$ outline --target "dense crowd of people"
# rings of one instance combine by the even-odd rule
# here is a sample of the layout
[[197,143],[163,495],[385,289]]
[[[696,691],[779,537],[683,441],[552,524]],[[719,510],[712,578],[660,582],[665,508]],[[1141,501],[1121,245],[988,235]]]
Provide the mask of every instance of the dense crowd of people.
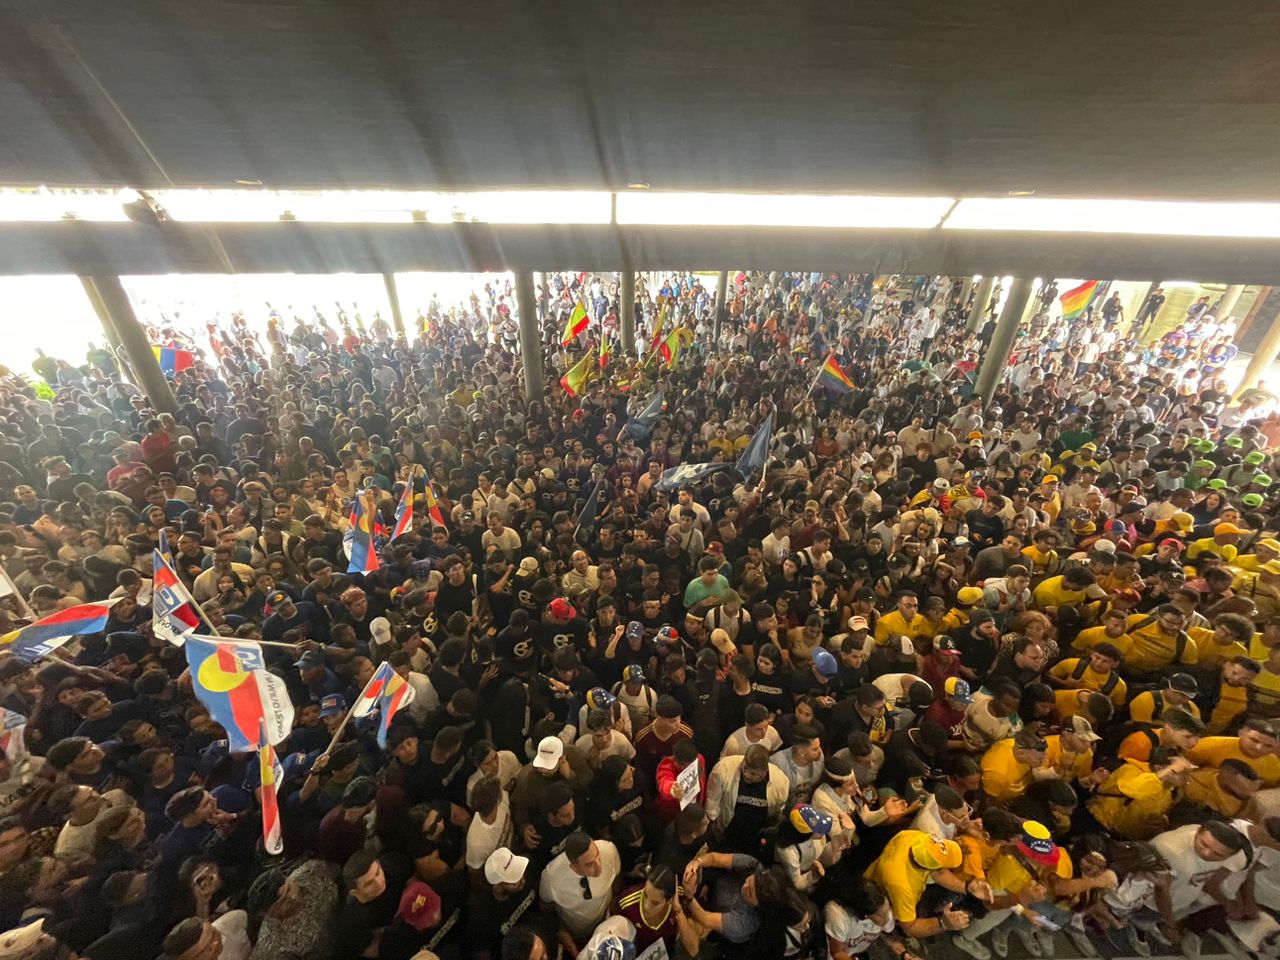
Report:
[[[33,662],[0,648],[4,753],[0,770],[0,960],[345,960],[725,957],[915,960],[949,946],[979,960],[1017,948],[1030,956],[1198,953],[1205,938],[1237,956],[1277,957],[1280,909],[1280,544],[1276,416],[1254,398],[1236,404],[1221,377],[1222,332],[1188,315],[1200,335],[1140,344],[1111,297],[1069,322],[1058,318],[1054,285],[1039,291],[992,402],[972,395],[995,312],[967,331],[969,285],[949,278],[736,273],[718,319],[714,294],[689,275],[637,284],[637,345],[619,343],[619,285],[606,276],[544,275],[537,293],[548,397],[526,400],[512,290],[492,285],[450,310],[433,304],[406,341],[383,320],[275,318],[261,337],[240,320],[199,334],[154,329],[154,340],[198,354],[172,381],[177,411],[156,413],[111,350],[95,349],[82,365],[41,355],[37,383],[9,373],[0,383],[0,634],[87,601],[116,597],[107,626]],[[233,751],[194,687],[182,648],[152,632],[153,553],[165,531],[177,574],[218,634],[256,642],[295,706],[278,792],[284,854],[264,850],[258,757]],[[348,572],[351,498],[370,488],[389,531],[406,484],[416,502],[412,529],[378,545],[378,569]],[[378,746],[376,715],[344,722],[355,699],[384,662],[414,691]],[[575,394],[558,381],[591,348],[608,358]],[[762,470],[737,465],[765,425],[773,430]],[[814,387],[828,357],[853,387]],[[585,333],[561,337],[578,303],[591,315]],[[706,465],[674,490],[663,474],[682,464]],[[661,415],[640,416],[661,392]]]

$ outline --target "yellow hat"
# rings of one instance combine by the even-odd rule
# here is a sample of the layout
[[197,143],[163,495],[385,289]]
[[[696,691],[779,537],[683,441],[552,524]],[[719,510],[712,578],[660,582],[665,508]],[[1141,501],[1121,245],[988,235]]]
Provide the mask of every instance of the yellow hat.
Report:
[[978,603],[983,598],[984,594],[983,590],[974,586],[967,586],[960,589],[957,594],[957,598],[960,603],[968,606],[972,606]]
[[1262,570],[1270,574],[1280,574],[1280,559],[1274,559],[1262,565]]
[[1044,477],[1041,482],[1049,484],[1056,484],[1059,482],[1059,478],[1056,475],[1050,474]]
[[1257,544],[1268,548],[1280,554],[1280,541],[1273,538],[1263,538],[1258,541]]
[[922,833],[911,845],[910,853],[919,866],[927,870],[952,869],[959,867],[963,859],[960,846],[954,841],[935,837],[926,833]]
[[1184,532],[1193,529],[1194,525],[1194,518],[1190,514],[1183,512],[1177,512],[1171,516],[1170,521],[1173,526]]

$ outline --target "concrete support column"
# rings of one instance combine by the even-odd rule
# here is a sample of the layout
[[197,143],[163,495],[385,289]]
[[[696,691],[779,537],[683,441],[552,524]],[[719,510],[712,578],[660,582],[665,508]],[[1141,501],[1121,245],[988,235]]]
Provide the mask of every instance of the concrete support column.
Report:
[[396,280],[394,273],[382,273],[383,278],[390,307],[394,329],[400,337],[407,339]]
[[1235,394],[1238,397],[1247,390],[1259,385],[1263,375],[1269,372],[1280,351],[1280,319],[1276,319],[1267,331],[1250,360]]
[[714,331],[713,335],[717,350],[719,347],[722,327],[727,315],[727,291],[729,280],[728,270],[721,270],[718,275],[715,303]]
[[177,413],[178,405],[170,384],[160,368],[144,328],[139,322],[118,276],[80,276],[87,296],[109,335],[112,329],[127,358],[137,385],[141,387],[151,407],[158,413]]
[[964,277],[959,298],[959,304],[962,309],[969,297],[973,289],[974,284],[972,276]]
[[974,394],[982,398],[984,408],[989,405],[1006,369],[1016,335],[1031,294],[1032,279],[1019,277],[1014,280],[995,328],[989,348],[979,370]]
[[980,281],[966,327],[969,332],[975,332],[981,328],[983,319],[985,315],[988,303],[992,293],[995,281],[994,277],[983,276]]
[[80,277],[83,288],[102,327],[110,348],[118,354],[122,352],[124,347],[123,343],[112,319],[95,286],[88,277]]
[[1227,286],[1221,298],[1211,312],[1219,323],[1224,323],[1229,319],[1231,312],[1238,302],[1245,288],[1244,284],[1233,284]]
[[622,354],[628,361],[635,357],[635,328],[636,276],[633,270],[624,270],[621,274],[619,298],[619,332]]
[[532,275],[527,271],[519,271],[514,274],[517,303],[519,314],[519,339],[526,400],[543,400],[544,391],[541,325],[538,316]]

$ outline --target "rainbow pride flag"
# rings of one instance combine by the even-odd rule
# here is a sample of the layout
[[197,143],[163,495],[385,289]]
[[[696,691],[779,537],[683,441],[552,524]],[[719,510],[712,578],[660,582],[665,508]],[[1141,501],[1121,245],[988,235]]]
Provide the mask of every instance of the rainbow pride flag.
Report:
[[1082,316],[1098,292],[1102,281],[1092,280],[1085,282],[1061,295],[1059,299],[1062,306],[1064,320],[1071,321]]
[[818,374],[818,383],[828,389],[841,393],[854,392],[857,388],[835,361],[834,355],[829,355]]

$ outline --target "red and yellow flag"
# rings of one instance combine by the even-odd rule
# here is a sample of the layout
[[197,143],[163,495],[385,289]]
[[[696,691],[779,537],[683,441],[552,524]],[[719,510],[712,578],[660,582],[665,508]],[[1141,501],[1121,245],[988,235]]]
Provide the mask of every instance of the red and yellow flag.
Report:
[[572,312],[566,324],[562,339],[562,346],[567,346],[577,336],[585,330],[589,323],[589,316],[582,302],[578,300],[575,304]]
[[576,363],[566,373],[561,379],[560,383],[565,392],[572,397],[581,396],[588,384],[599,376],[594,346]]
[[425,488],[425,501],[428,513],[431,518],[433,525],[447,529],[443,514],[434,491],[432,482],[428,481]]
[[613,349],[613,345],[611,340],[607,338],[602,341],[600,346],[599,361],[599,365],[601,369],[606,368],[610,362]]

